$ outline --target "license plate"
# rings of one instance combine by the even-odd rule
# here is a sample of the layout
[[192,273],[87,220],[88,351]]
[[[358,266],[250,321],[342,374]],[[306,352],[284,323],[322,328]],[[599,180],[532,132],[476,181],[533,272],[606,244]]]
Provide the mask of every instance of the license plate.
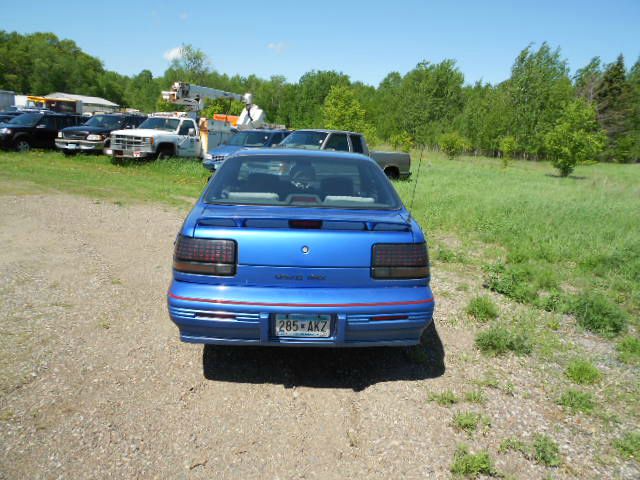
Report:
[[136,151],[133,152],[133,157],[136,158],[138,158],[142,156],[142,152]]
[[77,145],[76,147],[76,144],[67,144],[67,148],[70,149],[76,149]]
[[275,314],[275,335],[279,337],[329,337],[331,329],[331,315],[313,314]]
[[108,149],[105,150],[106,155],[112,155],[113,151],[114,150]]

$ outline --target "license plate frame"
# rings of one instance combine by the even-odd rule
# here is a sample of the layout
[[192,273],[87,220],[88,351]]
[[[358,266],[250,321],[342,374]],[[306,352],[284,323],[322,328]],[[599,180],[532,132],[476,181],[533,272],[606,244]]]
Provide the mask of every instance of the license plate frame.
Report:
[[311,313],[295,314],[290,313],[286,314],[273,314],[273,333],[275,337],[282,338],[327,338],[331,337],[333,326],[333,316],[329,314],[319,314]]

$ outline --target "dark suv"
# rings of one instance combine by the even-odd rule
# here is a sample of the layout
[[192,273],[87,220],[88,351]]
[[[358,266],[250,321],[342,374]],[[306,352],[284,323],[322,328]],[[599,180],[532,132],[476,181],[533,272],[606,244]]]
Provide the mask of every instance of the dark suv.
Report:
[[[87,121],[83,125],[64,128],[58,133],[58,137],[55,142],[56,147],[68,155],[74,154],[78,152],[95,152],[100,153],[109,148],[110,138],[110,133],[115,130],[137,128],[146,118],[146,116],[137,114],[96,114]],[[104,152],[109,154],[112,152]]]
[[3,125],[0,129],[0,147],[7,149],[12,149],[23,152],[28,151],[32,148],[55,148],[55,141],[58,131],[69,126],[77,125],[83,122],[84,118],[78,115],[68,114],[64,114],[48,112],[29,112],[15,117]]

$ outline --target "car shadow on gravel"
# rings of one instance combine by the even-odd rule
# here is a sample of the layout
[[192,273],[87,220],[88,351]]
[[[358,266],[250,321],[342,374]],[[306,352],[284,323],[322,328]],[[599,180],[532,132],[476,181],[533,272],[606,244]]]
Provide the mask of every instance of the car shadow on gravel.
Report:
[[348,349],[253,347],[234,347],[205,345],[203,349],[203,368],[205,379],[212,380],[243,383],[262,383],[281,384],[288,388],[302,386],[318,388],[349,388],[355,391],[360,391],[375,383],[402,380],[420,380],[439,377],[445,373],[444,346],[434,325],[425,331],[421,345],[407,348],[360,348]]

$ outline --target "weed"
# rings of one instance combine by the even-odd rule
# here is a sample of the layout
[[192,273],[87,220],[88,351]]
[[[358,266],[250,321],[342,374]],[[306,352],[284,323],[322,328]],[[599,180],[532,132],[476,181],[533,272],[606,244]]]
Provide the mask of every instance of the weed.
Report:
[[472,403],[483,404],[486,402],[486,398],[484,394],[481,390],[475,390],[466,393],[464,399],[465,397],[465,401]]
[[625,336],[620,342],[617,346],[618,355],[618,359],[622,362],[627,364],[638,365],[640,364],[640,339],[629,336]]
[[627,458],[631,458],[640,459],[640,431],[626,433],[622,438],[620,438],[614,442],[614,446],[620,453],[623,457]]
[[627,315],[620,307],[610,301],[601,294],[592,293],[584,293],[576,297],[572,303],[571,308],[571,312],[575,315],[579,325],[588,330],[602,335],[606,337],[613,337],[625,331],[627,327]]
[[472,412],[459,412],[454,415],[453,420],[453,426],[458,429],[467,433],[470,434],[474,433],[477,429],[479,424],[486,427],[490,426],[490,422],[488,418],[480,414]]
[[533,457],[536,462],[546,466],[554,467],[560,465],[560,459],[559,448],[556,442],[549,437],[543,434],[539,434],[535,436],[532,446],[533,448]]
[[559,397],[558,404],[575,413],[579,411],[585,413],[591,413],[595,407],[595,403],[591,394],[587,392],[583,392],[573,389],[568,389]]
[[484,321],[492,320],[498,317],[499,313],[498,308],[490,297],[486,296],[475,296],[469,303],[466,312],[477,320]]
[[514,331],[501,326],[493,326],[488,329],[478,333],[475,340],[475,343],[482,353],[495,356],[504,354],[510,351],[518,355],[525,355],[531,353],[532,349],[532,341],[527,332],[523,330],[517,333]]
[[434,401],[442,406],[449,406],[458,403],[459,399],[453,391],[449,390],[444,391],[439,393],[433,393],[429,396],[429,400]]
[[521,453],[525,458],[536,461],[538,463],[546,466],[553,467],[560,465],[560,454],[558,445],[553,439],[546,435],[542,434],[537,434],[534,438],[533,443],[529,444],[514,437],[507,438],[501,442],[499,450],[502,454],[508,451],[515,451]]
[[510,451],[516,451],[523,454],[527,459],[530,455],[530,449],[529,445],[522,441],[514,437],[510,437],[502,441],[499,447],[499,452],[504,453]]
[[581,385],[598,383],[601,380],[602,374],[592,363],[585,359],[573,359],[568,365],[565,371],[565,375],[574,382]]
[[106,330],[108,330],[111,328],[111,324],[108,321],[104,320],[99,323],[99,325],[100,327]]
[[487,387],[495,389],[499,388],[499,381],[494,372],[487,372],[482,379],[476,380],[473,382],[477,385],[481,387]]
[[470,453],[468,447],[464,445],[459,445],[454,455],[453,463],[451,467],[451,472],[456,475],[461,475],[474,478],[480,475],[497,476],[498,473],[488,452],[485,451],[474,454]]
[[508,394],[506,395],[514,396],[515,394],[515,386],[512,382],[508,382],[504,385],[503,389],[504,393]]

